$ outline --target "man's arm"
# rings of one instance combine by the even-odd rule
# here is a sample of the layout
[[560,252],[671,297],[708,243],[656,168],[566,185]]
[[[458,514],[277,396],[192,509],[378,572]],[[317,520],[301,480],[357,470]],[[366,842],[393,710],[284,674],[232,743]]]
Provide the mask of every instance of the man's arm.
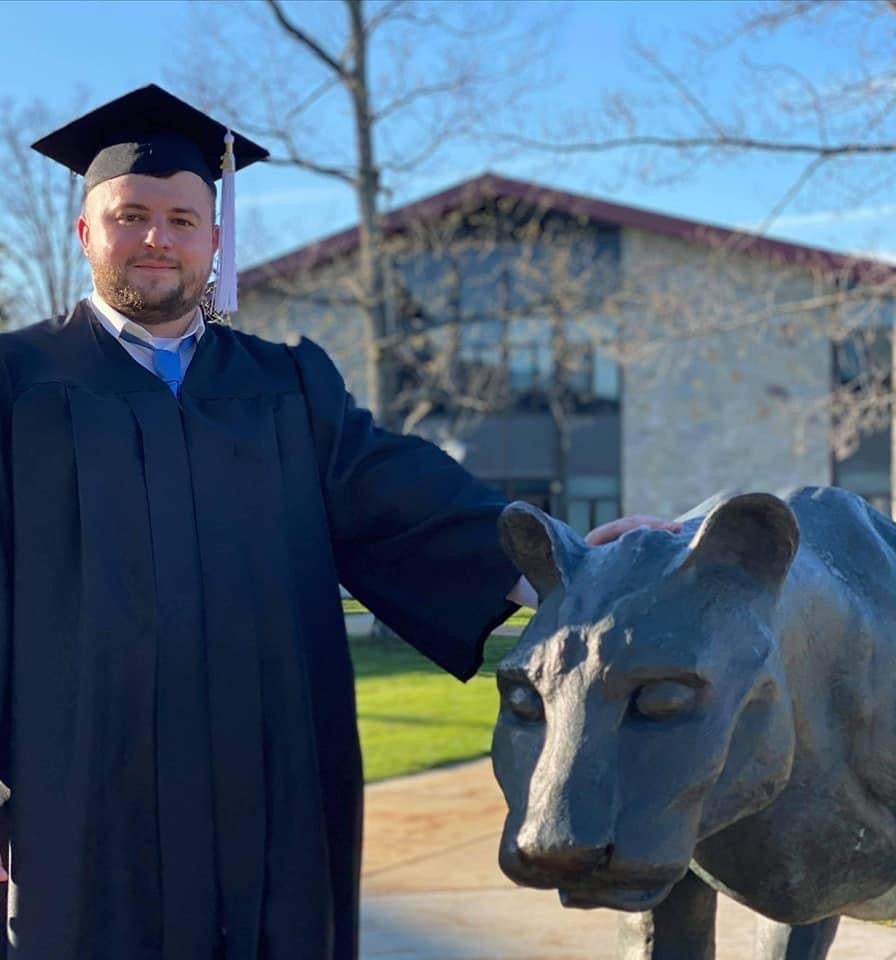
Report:
[[485,638],[515,609],[506,597],[520,575],[498,543],[497,520],[506,503],[502,496],[482,485],[443,451],[419,437],[400,436],[378,428],[367,411],[355,405],[334,365],[322,350],[307,339],[291,350],[304,387],[338,580],[384,622],[431,659],[460,678],[470,678],[479,667]]
[[[679,532],[681,525],[678,521],[668,521],[648,515],[634,514],[602,525],[590,531],[585,537],[585,541],[592,547],[612,542],[631,530],[641,527]],[[521,577],[506,597],[510,602],[535,609],[538,605],[537,593],[525,577]]]

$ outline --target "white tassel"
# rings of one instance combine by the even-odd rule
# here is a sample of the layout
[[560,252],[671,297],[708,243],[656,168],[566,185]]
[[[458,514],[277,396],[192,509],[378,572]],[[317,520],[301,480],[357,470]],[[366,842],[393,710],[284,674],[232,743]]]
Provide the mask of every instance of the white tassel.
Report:
[[222,174],[220,228],[217,275],[214,292],[213,311],[220,314],[233,312],[238,308],[236,259],[235,252],[235,197],[234,186],[235,164],[233,149],[234,137],[229,129],[225,137],[225,152],[222,158]]

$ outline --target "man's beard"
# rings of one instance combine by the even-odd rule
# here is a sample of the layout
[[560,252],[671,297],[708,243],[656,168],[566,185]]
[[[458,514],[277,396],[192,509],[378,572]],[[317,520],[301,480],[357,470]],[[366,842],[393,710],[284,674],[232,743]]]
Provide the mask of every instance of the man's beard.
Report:
[[[142,326],[149,327],[179,319],[195,310],[203,296],[211,266],[203,273],[184,273],[178,264],[179,284],[159,295],[148,294],[128,282],[126,273],[130,262],[123,267],[106,262],[97,263],[91,262],[94,283],[99,294],[112,308]],[[172,264],[176,261],[161,261]]]

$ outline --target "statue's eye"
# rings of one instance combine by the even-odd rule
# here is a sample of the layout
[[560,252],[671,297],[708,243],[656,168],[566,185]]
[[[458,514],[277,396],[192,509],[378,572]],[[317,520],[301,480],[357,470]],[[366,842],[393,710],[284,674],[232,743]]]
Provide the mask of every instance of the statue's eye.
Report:
[[499,681],[499,685],[502,697],[504,703],[514,716],[523,721],[532,723],[544,721],[544,708],[542,698],[532,685],[525,681],[507,680],[503,682]]
[[698,695],[698,689],[690,685],[674,681],[653,681],[645,684],[636,691],[633,697],[633,708],[638,715],[648,719],[664,719],[690,710],[695,706]]

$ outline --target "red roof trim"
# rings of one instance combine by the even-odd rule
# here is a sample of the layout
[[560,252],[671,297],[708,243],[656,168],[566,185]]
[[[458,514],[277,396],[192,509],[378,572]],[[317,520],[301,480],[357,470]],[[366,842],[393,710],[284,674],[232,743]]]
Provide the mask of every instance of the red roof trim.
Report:
[[[398,234],[407,224],[437,219],[477,199],[506,197],[531,203],[572,216],[713,246],[732,245],[742,252],[748,252],[780,262],[815,266],[833,272],[845,271],[854,279],[872,279],[877,281],[896,275],[896,266],[880,260],[858,257],[659,213],[544,187],[536,184],[486,173],[383,215],[382,228],[386,235]],[[358,246],[359,228],[353,227],[246,270],[239,275],[240,285],[245,291],[270,279],[313,268],[353,252]]]

